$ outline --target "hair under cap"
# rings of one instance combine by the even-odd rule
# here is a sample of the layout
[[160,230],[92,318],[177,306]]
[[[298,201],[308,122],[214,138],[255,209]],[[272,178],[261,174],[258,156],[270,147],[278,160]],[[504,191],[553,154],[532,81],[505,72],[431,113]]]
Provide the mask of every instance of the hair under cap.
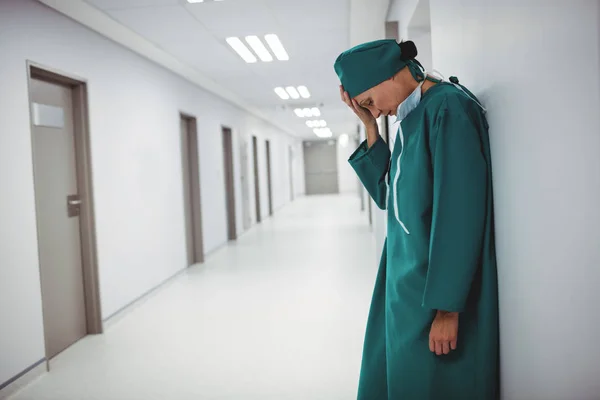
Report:
[[344,89],[353,98],[373,87],[391,78],[408,64],[415,79],[422,80],[422,74],[416,64],[420,65],[415,59],[417,52],[415,44],[410,41],[398,43],[394,40],[386,39],[365,43],[352,48],[341,54],[335,62],[334,67]]

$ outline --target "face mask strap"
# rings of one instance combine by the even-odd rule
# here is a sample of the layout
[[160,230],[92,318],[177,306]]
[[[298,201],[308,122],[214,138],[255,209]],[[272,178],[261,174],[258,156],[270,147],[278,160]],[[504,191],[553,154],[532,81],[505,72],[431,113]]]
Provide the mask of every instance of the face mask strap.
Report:
[[411,74],[416,81],[419,82],[426,80],[426,76],[424,67],[420,64],[420,62],[415,59],[409,61],[407,65],[411,73]]
[[437,70],[435,68],[428,73],[425,74],[433,77],[433,78],[439,82],[446,82],[444,75]]

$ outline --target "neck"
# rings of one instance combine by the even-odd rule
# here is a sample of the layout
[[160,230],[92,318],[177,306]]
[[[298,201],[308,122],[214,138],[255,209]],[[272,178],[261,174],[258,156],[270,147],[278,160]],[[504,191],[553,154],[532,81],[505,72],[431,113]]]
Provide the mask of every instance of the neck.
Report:
[[430,80],[426,79],[422,86],[422,94],[423,94],[432,87],[438,83]]

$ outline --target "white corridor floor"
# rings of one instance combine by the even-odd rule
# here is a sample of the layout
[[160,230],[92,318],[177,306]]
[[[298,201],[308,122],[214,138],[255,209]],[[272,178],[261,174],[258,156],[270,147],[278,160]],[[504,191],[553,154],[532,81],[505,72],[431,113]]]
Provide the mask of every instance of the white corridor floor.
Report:
[[134,306],[116,321],[112,321],[103,335],[86,337],[51,361],[51,370],[10,400],[201,400],[218,399],[253,400],[348,400],[356,398],[363,337],[378,261],[373,237],[365,214],[360,212],[360,199],[351,196],[302,197],[232,243],[209,256],[206,263],[189,269]]

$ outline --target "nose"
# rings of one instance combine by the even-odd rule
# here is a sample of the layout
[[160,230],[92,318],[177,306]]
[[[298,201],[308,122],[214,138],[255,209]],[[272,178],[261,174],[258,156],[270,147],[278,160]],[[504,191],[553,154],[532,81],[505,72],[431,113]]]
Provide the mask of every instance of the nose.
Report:
[[371,109],[370,111],[374,118],[379,118],[380,114],[381,116],[381,111],[376,109]]

